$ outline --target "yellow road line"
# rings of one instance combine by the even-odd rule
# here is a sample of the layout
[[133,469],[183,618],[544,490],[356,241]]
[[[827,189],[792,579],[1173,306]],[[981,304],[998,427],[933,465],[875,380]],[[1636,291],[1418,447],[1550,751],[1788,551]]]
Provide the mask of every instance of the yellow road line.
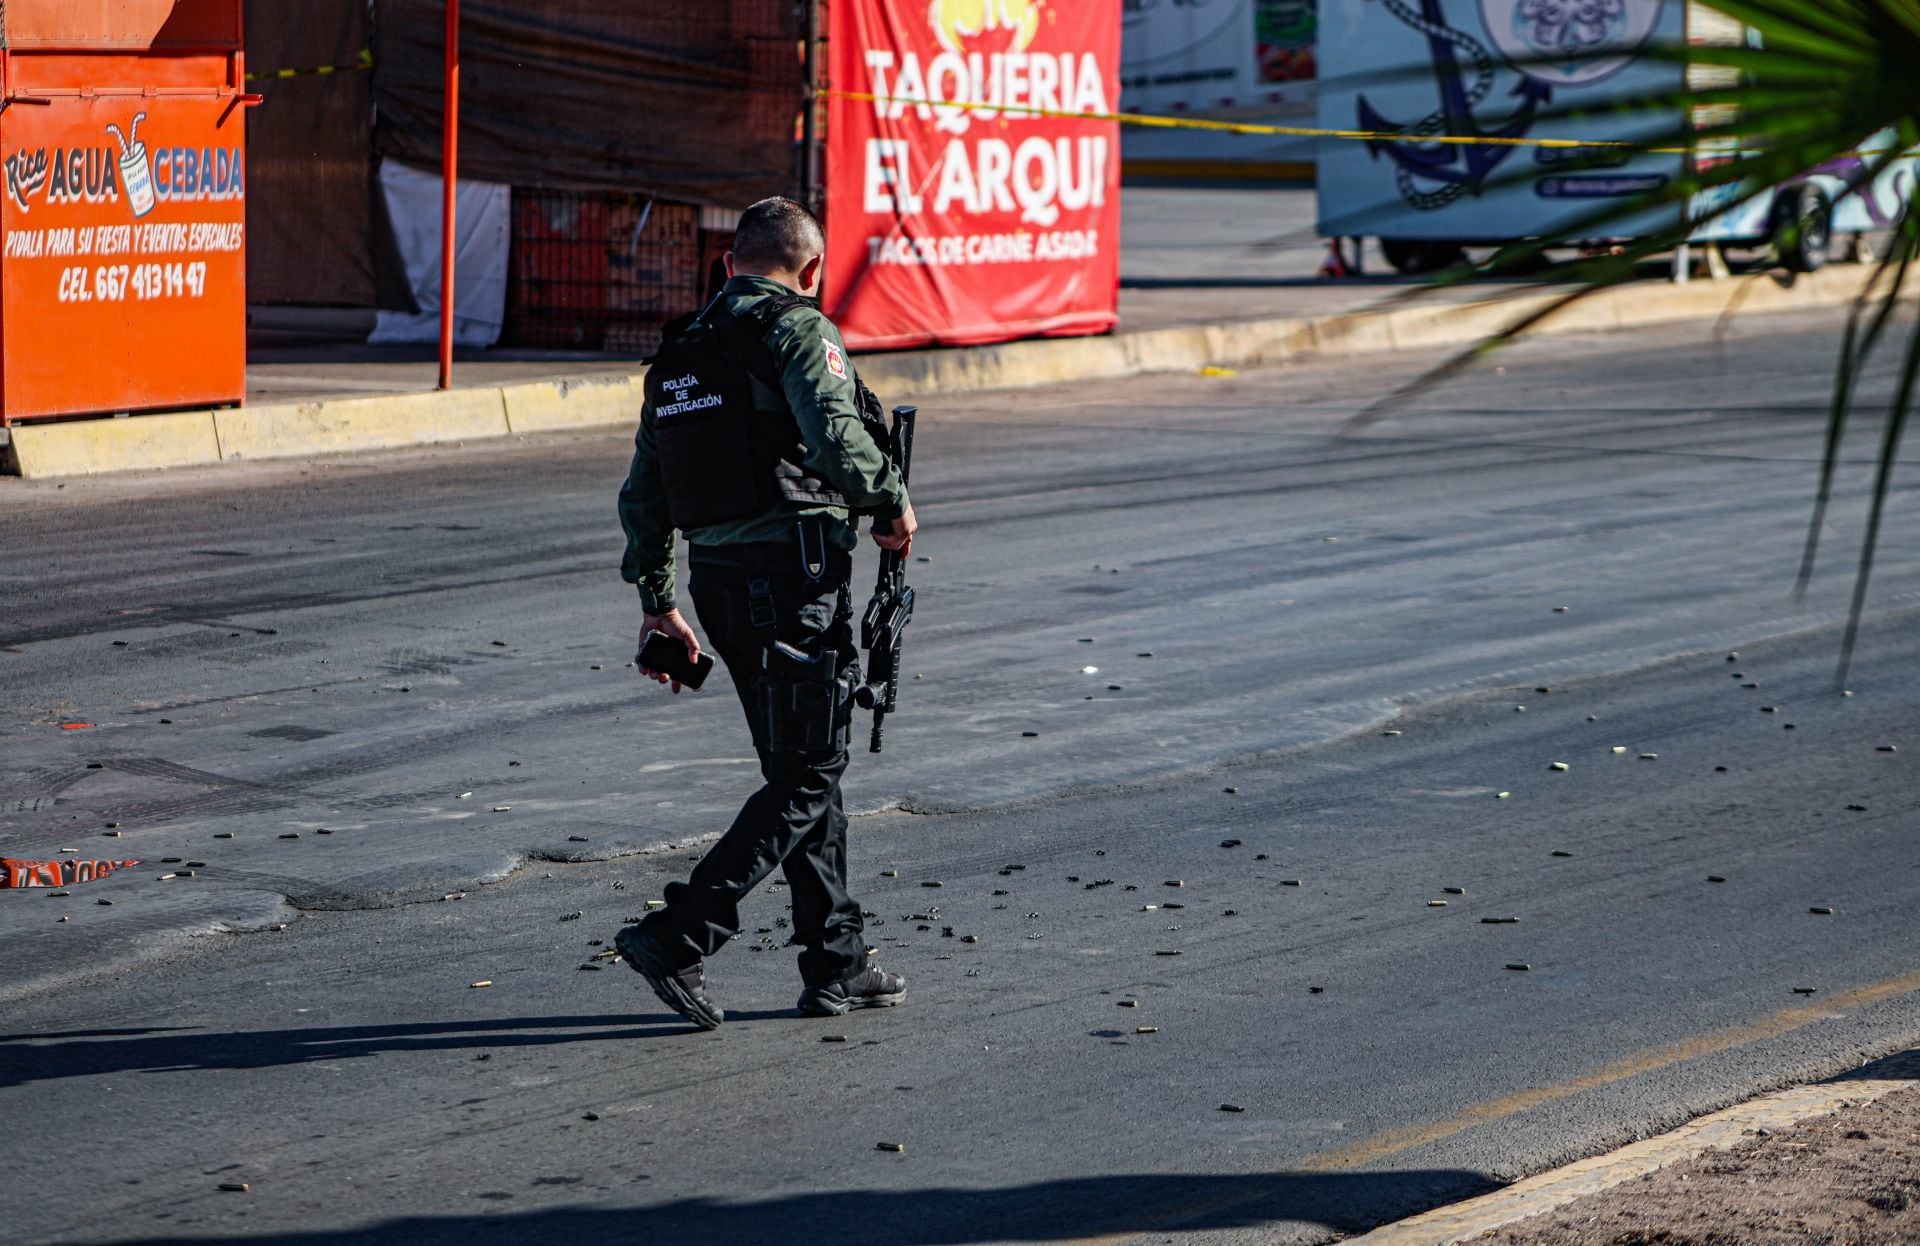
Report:
[[1668,1133],[1523,1180],[1483,1196],[1423,1213],[1348,1240],[1345,1246],[1454,1246],[1516,1221],[1562,1208],[1579,1198],[1601,1192],[1710,1150],[1735,1145],[1756,1129],[1780,1130],[1852,1106],[1860,1106],[1920,1083],[1915,1077],[1856,1078],[1796,1087],[1701,1118]]
[[1555,1086],[1523,1091],[1475,1105],[1448,1119],[1423,1126],[1405,1126],[1315,1157],[1302,1166],[1306,1172],[1358,1167],[1393,1154],[1454,1136],[1475,1127],[1623,1080],[1797,1030],[1839,1012],[1920,990],[1920,971],[1881,983],[1856,989],[1822,1004],[1789,1008],[1752,1024],[1721,1031],[1616,1061],[1591,1074]]
[[[1293,1171],[1310,1173],[1357,1168],[1541,1106],[1638,1076],[1798,1030],[1836,1014],[1920,991],[1920,971],[1843,993],[1822,1004],[1789,1008],[1750,1024],[1727,1029],[1612,1062],[1596,1072],[1549,1087],[1536,1088],[1482,1102],[1438,1122],[1392,1130],[1306,1159]],[[1271,1193],[1237,1195],[1183,1208],[1154,1227],[1063,1242],[1062,1246],[1120,1246],[1150,1233],[1175,1227],[1197,1218],[1271,1197]]]

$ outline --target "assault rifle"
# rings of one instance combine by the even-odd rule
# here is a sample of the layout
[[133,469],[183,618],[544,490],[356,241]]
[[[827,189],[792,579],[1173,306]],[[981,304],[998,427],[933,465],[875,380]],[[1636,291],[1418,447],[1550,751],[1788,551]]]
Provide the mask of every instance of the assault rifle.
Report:
[[[904,634],[914,614],[915,592],[905,579],[905,558],[901,552],[882,550],[876,588],[863,618],[861,644],[868,652],[866,682],[854,692],[858,706],[874,711],[869,750],[876,755],[882,751],[885,716],[897,708]],[[896,406],[886,449],[898,467],[904,485],[907,481],[911,464],[916,406]],[[885,531],[876,523],[876,531]]]

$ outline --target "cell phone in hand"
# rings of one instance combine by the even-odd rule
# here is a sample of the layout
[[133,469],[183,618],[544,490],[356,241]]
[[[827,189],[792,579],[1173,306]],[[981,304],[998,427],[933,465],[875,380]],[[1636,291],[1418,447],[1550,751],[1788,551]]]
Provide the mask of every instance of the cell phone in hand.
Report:
[[649,632],[638,656],[639,665],[646,670],[667,675],[684,686],[697,691],[703,686],[715,663],[711,655],[702,652],[697,662],[690,661],[685,643],[657,630]]

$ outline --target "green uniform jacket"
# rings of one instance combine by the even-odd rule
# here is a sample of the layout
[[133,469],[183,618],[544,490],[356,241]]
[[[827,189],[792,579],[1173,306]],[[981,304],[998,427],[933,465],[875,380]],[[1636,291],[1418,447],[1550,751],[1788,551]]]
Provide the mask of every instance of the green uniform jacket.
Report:
[[[838,329],[820,312],[808,306],[787,312],[765,337],[779,370],[781,389],[775,393],[753,377],[752,385],[759,410],[792,412],[806,448],[804,466],[833,486],[855,507],[887,521],[902,515],[908,506],[907,490],[896,467],[861,424],[852,367]],[[661,614],[677,605],[672,525],[655,445],[655,416],[650,402],[643,407],[631,471],[619,495],[618,510],[627,539],[622,578],[637,585],[645,611]],[[753,518],[687,531],[690,543],[707,546],[795,540],[797,519],[821,518],[829,538],[841,549],[854,550],[860,535],[849,509],[784,502]],[[765,298],[794,293],[784,285],[762,277],[736,276],[728,281],[721,294],[734,314],[742,314]]]

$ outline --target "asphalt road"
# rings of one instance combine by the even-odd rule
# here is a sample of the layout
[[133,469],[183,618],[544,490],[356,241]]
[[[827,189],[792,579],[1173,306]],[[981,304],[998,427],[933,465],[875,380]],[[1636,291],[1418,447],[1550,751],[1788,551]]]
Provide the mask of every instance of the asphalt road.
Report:
[[[1789,594],[1813,480],[1834,319],[1749,317],[1730,326],[1542,341],[1354,436],[1331,437],[1353,410],[1425,361],[1408,358],[929,402],[916,495],[927,529],[906,701],[883,758],[856,760],[854,869],[885,961],[911,980],[906,1008],[826,1023],[800,1020],[777,887],[749,905],[750,933],[711,968],[729,1025],[694,1036],[622,968],[581,968],[730,814],[752,772],[730,697],[669,697],[624,670],[638,610],[614,574],[619,438],[558,437],[355,460],[0,489],[9,576],[0,585],[0,852],[141,860],[68,896],[1,894],[0,1186],[16,1241],[836,1241],[911,1244],[1022,1240],[1321,1241],[1905,1045],[1920,1035],[1913,740],[1920,587],[1911,492],[1899,492],[1849,698],[1831,683],[1862,507],[1836,508],[1824,571],[1805,602]],[[1878,419],[1870,410],[1841,483],[1857,500]]]

